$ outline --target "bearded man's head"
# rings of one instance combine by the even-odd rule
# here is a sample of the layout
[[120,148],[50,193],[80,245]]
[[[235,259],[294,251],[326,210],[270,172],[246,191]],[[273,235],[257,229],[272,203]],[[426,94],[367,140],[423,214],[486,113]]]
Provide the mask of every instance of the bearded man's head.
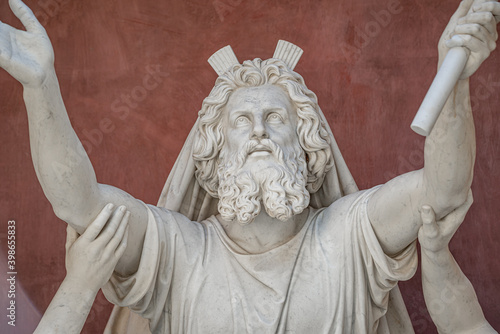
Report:
[[[196,166],[196,177],[201,186],[213,197],[219,198],[219,212],[226,221],[235,219],[244,224],[251,222],[260,213],[262,203],[266,211],[271,217],[285,220],[303,211],[309,204],[309,193],[314,193],[321,187],[326,173],[333,167],[333,162],[328,133],[320,117],[316,95],[306,87],[302,77],[288,68],[281,60],[269,59],[265,61],[254,59],[234,66],[224,74],[218,78],[212,91],[204,101],[199,116],[198,138],[195,142],[193,154]],[[280,109],[282,113],[268,117],[283,118],[293,124],[293,135],[295,139],[288,144],[283,144],[280,133],[274,135],[277,140],[265,133],[259,135],[257,130],[250,135],[236,137],[227,142],[228,132],[228,103],[238,94],[238,103],[246,99],[248,103],[262,95],[269,100],[273,90],[275,94],[284,96],[286,108],[270,107]],[[271,158],[257,158],[268,153]],[[241,143],[239,147],[234,145],[234,141]]]

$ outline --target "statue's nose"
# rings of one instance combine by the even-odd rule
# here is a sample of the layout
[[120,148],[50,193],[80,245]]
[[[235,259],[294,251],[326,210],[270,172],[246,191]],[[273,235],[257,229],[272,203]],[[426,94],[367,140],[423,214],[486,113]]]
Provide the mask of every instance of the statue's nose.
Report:
[[268,135],[265,126],[264,122],[261,120],[259,119],[254,121],[252,132],[252,138],[256,139],[267,138],[268,138]]

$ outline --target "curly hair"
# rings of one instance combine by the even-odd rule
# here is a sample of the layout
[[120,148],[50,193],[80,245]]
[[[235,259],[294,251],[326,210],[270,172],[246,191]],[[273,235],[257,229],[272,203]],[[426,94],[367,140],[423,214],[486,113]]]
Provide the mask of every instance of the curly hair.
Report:
[[218,197],[219,180],[218,176],[219,154],[224,144],[224,126],[221,120],[223,116],[225,107],[232,93],[239,88],[260,86],[270,84],[280,87],[287,93],[294,104],[298,115],[297,133],[301,147],[306,154],[308,174],[307,179],[307,190],[311,193],[316,192],[322,185],[325,175],[334,166],[328,133],[319,115],[319,107],[316,95],[305,86],[304,79],[299,74],[289,69],[283,61],[276,59],[270,59],[263,61],[257,58],[252,61],[248,60],[241,64],[237,64],[216,80],[215,85],[208,97],[204,99],[201,110],[199,112],[198,137],[195,143],[193,153],[196,169],[195,175],[201,186],[213,197]]

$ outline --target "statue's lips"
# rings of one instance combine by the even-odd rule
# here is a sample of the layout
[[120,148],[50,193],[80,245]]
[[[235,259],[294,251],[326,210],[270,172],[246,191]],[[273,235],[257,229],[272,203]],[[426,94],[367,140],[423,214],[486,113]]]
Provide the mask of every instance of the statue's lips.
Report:
[[250,151],[249,156],[251,155],[254,156],[258,156],[267,155],[272,153],[272,151],[270,148],[263,146],[259,146],[261,145],[257,146],[253,149]]

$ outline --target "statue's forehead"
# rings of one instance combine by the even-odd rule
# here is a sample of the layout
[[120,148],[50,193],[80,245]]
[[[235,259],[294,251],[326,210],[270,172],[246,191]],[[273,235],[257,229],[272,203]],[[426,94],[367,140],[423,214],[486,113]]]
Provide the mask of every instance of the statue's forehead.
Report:
[[248,107],[269,108],[282,108],[289,109],[292,105],[291,101],[287,93],[279,87],[272,85],[262,85],[264,86],[250,87],[245,87],[237,89],[230,97],[227,106],[230,109],[235,109]]

